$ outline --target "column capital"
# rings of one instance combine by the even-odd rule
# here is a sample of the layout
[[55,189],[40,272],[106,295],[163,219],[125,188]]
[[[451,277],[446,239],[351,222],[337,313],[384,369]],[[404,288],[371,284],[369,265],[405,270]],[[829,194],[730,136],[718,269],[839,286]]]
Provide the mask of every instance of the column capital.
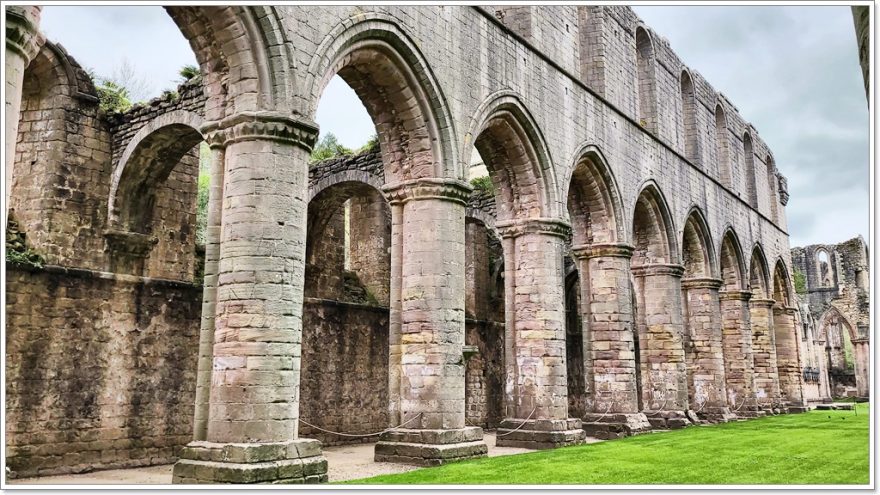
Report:
[[6,48],[20,55],[29,62],[35,57],[45,41],[38,28],[41,10],[40,6],[8,6],[6,10],[6,20],[5,24],[6,32]]
[[869,338],[858,338],[854,339],[850,339],[853,344],[869,344]]
[[274,112],[242,112],[218,121],[206,122],[200,129],[208,145],[212,148],[224,147],[237,142],[267,140],[291,144],[310,151],[316,142],[319,130],[317,124],[308,120],[293,116]]
[[649,264],[632,267],[631,270],[634,276],[648,276],[665,275],[682,278],[685,269],[684,266],[677,264]]
[[511,220],[496,222],[496,227],[502,238],[514,238],[522,235],[531,234],[537,234],[555,236],[563,238],[567,238],[571,232],[571,227],[569,223],[560,219],[538,217],[540,218],[534,218]]
[[748,291],[736,290],[727,290],[719,292],[719,296],[720,300],[729,300],[748,301],[752,298],[752,293]]
[[717,290],[723,285],[723,280],[717,278],[707,277],[695,277],[691,278],[686,278],[682,279],[681,285],[683,289],[701,289],[701,288]]
[[772,309],[776,302],[775,300],[771,299],[758,298],[754,298],[750,300],[750,305],[756,307],[770,309]]
[[390,204],[402,204],[412,200],[437,199],[449,201],[465,205],[473,188],[467,183],[461,180],[444,178],[419,178],[388,184],[382,187],[382,191],[384,192]]
[[624,243],[609,243],[605,244],[601,244],[581,245],[572,247],[572,253],[575,258],[581,259],[585,259],[601,257],[611,257],[624,258],[628,259],[632,257],[634,250],[634,246]]

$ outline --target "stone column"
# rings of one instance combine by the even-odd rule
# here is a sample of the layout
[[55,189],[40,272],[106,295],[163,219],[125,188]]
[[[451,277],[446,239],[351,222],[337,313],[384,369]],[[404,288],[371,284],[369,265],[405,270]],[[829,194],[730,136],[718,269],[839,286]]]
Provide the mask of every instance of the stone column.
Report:
[[797,338],[797,327],[795,319],[797,309],[776,304],[773,308],[774,320],[774,330],[780,390],[781,396],[788,412],[804,412],[803,389],[802,365],[800,361]]
[[856,383],[857,396],[860,398],[868,398],[870,394],[869,389],[870,384],[869,379],[870,360],[869,339],[866,338],[852,339],[855,366],[854,367]]
[[825,403],[832,402],[827,362],[827,356],[825,350],[825,341],[821,340],[814,340],[814,346],[816,350],[816,359],[818,364],[819,374],[819,395],[820,401]]
[[193,441],[203,441],[207,439],[207,428],[208,424],[214,341],[217,285],[220,256],[220,240],[223,203],[223,193],[225,158],[225,151],[222,141],[222,136],[213,136],[207,140],[212,141],[209,192],[205,238],[205,259],[203,296],[197,372]]
[[754,383],[756,400],[765,411],[770,412],[778,411],[780,399],[778,370],[773,322],[772,308],[775,303],[773,299],[751,299],[749,303],[752,334],[752,347],[754,359]]
[[723,280],[712,278],[689,278],[682,280],[683,297],[686,305],[686,321],[689,332],[693,358],[689,366],[689,379],[691,391],[691,406],[699,417],[712,421],[725,422],[735,418],[728,408],[724,366],[719,291]]
[[654,428],[679,428],[691,424],[685,413],[688,408],[688,392],[685,354],[682,341],[683,330],[681,292],[681,278],[685,269],[680,265],[670,264],[651,264],[632,268],[639,311],[637,322],[640,355],[643,410]]
[[471,188],[464,182],[448,179],[417,179],[386,186],[384,190],[392,205],[392,277],[398,279],[392,283],[392,306],[394,318],[390,354],[392,400],[397,402],[389,409],[394,428],[382,434],[375,448],[375,460],[423,465],[435,465],[467,458],[486,456],[487,449],[481,428],[465,426],[465,365],[463,351],[465,340],[465,207]]
[[754,390],[754,356],[753,356],[749,301],[752,295],[749,291],[726,290],[719,293],[722,317],[722,342],[724,358],[727,395],[728,403],[732,413],[744,417],[754,417],[766,415],[758,406]]
[[583,428],[588,436],[605,439],[616,438],[650,430],[651,426],[638,406],[637,365],[634,349],[635,336],[630,278],[630,261],[634,248],[626,244],[596,244],[589,246],[579,246],[572,249],[580,273],[581,311],[583,326],[583,352],[587,401],[587,412],[583,419]]
[[496,223],[505,247],[506,279],[505,307],[507,327],[505,337],[505,417],[498,429],[497,445],[543,449],[582,443],[585,438],[580,419],[568,417],[563,265],[563,247],[570,228],[567,223],[558,220],[537,218]]
[[[5,163],[6,167],[5,178],[5,203],[8,210],[15,159],[15,149],[18,133],[18,127],[23,87],[24,71],[41,47],[44,41],[39,32],[40,6],[21,6],[6,6],[5,34],[6,38],[5,65],[6,88],[5,93]],[[7,210],[4,210],[4,226],[6,223]]]
[[192,442],[183,449],[172,476],[175,483],[199,483],[318,482],[327,480],[327,466],[318,441],[298,438],[300,356],[306,226],[308,155],[319,131],[314,124],[267,112],[235,115],[205,127],[212,146],[225,145],[223,201],[216,296],[216,310],[211,385],[206,440]]

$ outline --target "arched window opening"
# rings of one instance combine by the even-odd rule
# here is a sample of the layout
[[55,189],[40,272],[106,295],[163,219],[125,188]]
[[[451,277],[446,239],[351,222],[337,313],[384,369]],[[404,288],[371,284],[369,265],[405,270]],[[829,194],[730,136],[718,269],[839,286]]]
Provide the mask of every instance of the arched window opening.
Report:
[[821,287],[832,287],[834,278],[834,270],[831,262],[831,258],[826,250],[820,248],[816,253],[817,274],[817,278]]
[[756,180],[753,145],[751,135],[747,131],[743,136],[746,189],[746,193],[749,205],[753,208],[758,208]]
[[638,102],[638,121],[647,130],[656,133],[658,129],[656,79],[655,56],[652,41],[647,31],[643,27],[638,27],[635,35],[636,47],[636,63]]
[[725,187],[732,188],[733,181],[733,177],[731,168],[729,146],[729,134],[726,117],[723,109],[721,105],[717,104],[715,110],[715,129],[716,159],[720,180]]
[[779,183],[775,162],[772,156],[768,155],[766,160],[767,174],[767,179],[769,199],[771,219],[774,223],[779,223],[779,211],[781,207],[778,187]]
[[699,166],[700,165],[698,143],[699,138],[696,121],[696,113],[697,109],[694,85],[689,73],[686,71],[682,71],[680,80],[682,117],[682,128],[685,155],[691,162]]

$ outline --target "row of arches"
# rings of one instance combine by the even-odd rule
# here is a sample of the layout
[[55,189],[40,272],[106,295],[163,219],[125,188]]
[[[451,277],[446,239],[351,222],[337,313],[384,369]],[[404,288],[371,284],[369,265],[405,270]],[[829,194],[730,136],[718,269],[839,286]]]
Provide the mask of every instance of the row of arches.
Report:
[[[657,67],[653,38],[647,29],[640,25],[635,32],[638,116],[639,123],[650,132],[657,133],[659,124],[657,96]],[[703,138],[707,134],[701,131],[701,123],[698,116],[701,108],[691,73],[684,67],[679,74],[681,120],[676,131],[682,138],[684,156],[696,166],[705,170],[708,165],[703,163]],[[719,99],[714,106],[714,132],[715,162],[718,168],[718,180],[729,190],[738,191],[736,168],[732,147],[730,127],[724,103]],[[751,134],[748,128],[739,136],[742,143],[745,187],[743,193],[745,201],[755,210],[759,207],[758,197],[762,195],[758,185],[756,157]],[[777,171],[772,156],[768,154],[763,161],[766,167],[767,196],[769,200],[769,217],[775,224],[780,221]]]
[[[191,43],[202,67],[206,100],[203,117],[179,113],[146,128],[116,166],[106,219],[136,234],[147,234],[153,190],[160,189],[186,148],[206,137],[211,149],[211,177],[194,439],[215,444],[297,441],[302,413],[320,415],[322,411],[301,409],[300,377],[325,350],[303,349],[309,329],[303,329],[306,298],[321,299],[341,259],[342,271],[356,274],[355,290],[372,293],[379,307],[387,302],[387,379],[387,402],[381,421],[431,433],[453,431],[468,444],[481,442],[482,433],[466,424],[467,229],[466,208],[470,187],[459,179],[472,146],[482,157],[494,186],[501,266],[496,268],[495,294],[503,294],[502,381],[499,445],[552,447],[582,441],[580,420],[571,417],[567,334],[564,292],[576,288],[582,352],[584,416],[603,411],[624,414],[670,412],[661,418],[684,421],[684,411],[697,403],[722,416],[732,406],[759,408],[751,311],[745,291],[760,286],[764,297],[774,296],[773,333],[767,323],[767,380],[779,382],[779,392],[767,391],[768,400],[799,404],[799,370],[787,270],[779,260],[771,282],[763,254],[748,277],[735,233],[724,234],[718,261],[704,215],[696,209],[679,232],[660,186],[648,180],[627,217],[613,173],[599,148],[587,143],[578,152],[570,178],[559,178],[540,127],[517,95],[507,89],[488,96],[470,122],[461,153],[445,99],[417,46],[387,15],[371,13],[341,23],[323,40],[306,76],[295,68],[274,7],[167,7]],[[378,190],[375,183],[349,180],[310,197],[304,171],[318,129],[305,119],[332,74],[338,74],[356,91],[376,125],[384,177]],[[376,460],[405,460],[395,443],[436,444],[438,434],[412,438],[403,432],[376,444]],[[703,362],[698,353],[711,354],[714,363],[708,380],[688,370]],[[564,259],[569,251],[577,267],[578,284],[565,284]],[[486,453],[470,444],[454,459]],[[187,479],[185,458],[175,470],[175,480]],[[731,285],[720,292],[716,280],[724,272]],[[319,260],[335,260],[332,270],[319,268]],[[354,237],[352,224],[369,233]]]

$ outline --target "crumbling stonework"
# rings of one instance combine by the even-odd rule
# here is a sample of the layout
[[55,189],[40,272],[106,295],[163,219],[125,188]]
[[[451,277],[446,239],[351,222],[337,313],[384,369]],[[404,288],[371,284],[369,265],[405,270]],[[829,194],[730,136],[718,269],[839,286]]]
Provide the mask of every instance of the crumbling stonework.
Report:
[[[178,100],[161,99],[117,117],[99,113],[93,89],[71,57],[50,41],[8,63],[9,108],[21,108],[7,124],[18,130],[10,204],[31,248],[45,255],[48,269],[22,273],[7,293],[47,294],[43,278],[60,272],[60,285],[76,279],[64,266],[116,284],[154,284],[156,301],[186,300],[179,328],[198,329],[174,356],[192,405],[174,412],[191,417],[189,444],[181,450],[183,420],[163,435],[157,418],[131,435],[160,438],[165,451],[147,456],[154,463],[178,454],[174,482],[325,482],[327,466],[315,437],[329,443],[352,441],[318,429],[377,436],[376,459],[430,465],[486,455],[481,427],[498,427],[498,445],[546,448],[581,443],[587,433],[609,439],[648,430],[804,409],[806,354],[797,338],[801,322],[792,293],[785,210],[789,192],[766,144],[729,101],[679,60],[674,51],[626,6],[509,7],[293,6],[167,7],[196,54],[203,77],[178,89]],[[359,95],[378,130],[379,152],[312,165],[307,160],[319,132],[312,120],[324,86],[337,73]],[[202,287],[198,289],[195,236],[196,144],[209,146],[210,189]],[[99,381],[88,381],[85,393],[60,400],[66,433],[118,412],[109,405],[88,408]],[[75,305],[92,312],[130,293],[61,299],[11,298],[10,315]],[[7,359],[16,392],[49,361],[20,350],[28,338],[14,337]],[[60,317],[57,323],[10,319],[8,336],[40,335],[79,321]],[[493,193],[475,193],[465,179],[475,148],[489,172]],[[55,470],[80,469],[87,447],[61,454],[46,446]],[[7,33],[7,50],[22,40],[39,40],[35,14]],[[100,371],[130,381],[142,368],[114,360]],[[16,413],[23,426],[44,413],[44,396]],[[82,319],[85,328],[119,333],[122,323]],[[120,444],[118,455],[94,466],[111,467],[137,447]],[[146,397],[139,407],[162,408],[167,398]],[[18,436],[17,455],[40,443]],[[348,390],[348,384],[368,380],[371,386]],[[151,353],[170,342],[144,344]],[[114,349],[102,340],[95,354]]]
[[812,376],[808,390],[810,399],[816,401],[829,400],[834,397],[853,396],[864,398],[869,396],[870,323],[869,262],[867,246],[861,236],[836,245],[814,245],[792,248],[792,260],[798,277],[802,278],[803,286],[799,288],[798,298],[802,311],[801,351],[805,356],[804,365]]

